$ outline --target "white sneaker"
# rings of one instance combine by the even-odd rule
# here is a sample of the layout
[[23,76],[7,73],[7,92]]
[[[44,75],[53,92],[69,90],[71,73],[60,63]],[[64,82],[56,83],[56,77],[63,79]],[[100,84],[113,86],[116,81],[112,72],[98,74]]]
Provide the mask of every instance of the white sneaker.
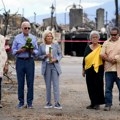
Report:
[[52,108],[53,107],[51,103],[48,102],[46,105],[46,106],[43,107],[45,108]]
[[54,108],[58,109],[62,109],[62,105],[61,107],[60,103],[57,102],[57,104],[56,102]]
[[110,111],[111,107],[112,106],[105,106],[104,109],[104,111]]

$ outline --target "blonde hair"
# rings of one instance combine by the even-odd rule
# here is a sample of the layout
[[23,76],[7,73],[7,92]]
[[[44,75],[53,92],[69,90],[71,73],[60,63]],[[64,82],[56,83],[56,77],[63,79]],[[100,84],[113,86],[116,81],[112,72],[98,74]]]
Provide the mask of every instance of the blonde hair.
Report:
[[54,35],[52,31],[48,30],[45,30],[42,35],[42,39],[44,44],[45,42],[46,37],[49,33],[50,34],[53,36],[52,42],[54,42],[55,38],[54,40]]

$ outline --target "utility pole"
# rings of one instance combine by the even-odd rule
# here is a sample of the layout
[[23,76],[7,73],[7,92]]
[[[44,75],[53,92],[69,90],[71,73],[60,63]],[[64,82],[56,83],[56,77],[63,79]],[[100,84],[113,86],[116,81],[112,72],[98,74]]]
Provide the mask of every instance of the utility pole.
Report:
[[36,13],[34,11],[34,22],[36,25]]
[[21,20],[21,24],[24,20],[24,8],[22,8],[22,13]]
[[107,26],[108,18],[108,12],[106,10],[106,24]]
[[51,10],[51,29],[53,27],[54,19],[53,20],[53,15],[55,11],[55,6],[54,8],[53,3],[51,7],[50,6]]
[[118,17],[119,19],[118,10],[118,0],[115,0],[115,13],[116,17],[115,24],[117,28],[118,26]]

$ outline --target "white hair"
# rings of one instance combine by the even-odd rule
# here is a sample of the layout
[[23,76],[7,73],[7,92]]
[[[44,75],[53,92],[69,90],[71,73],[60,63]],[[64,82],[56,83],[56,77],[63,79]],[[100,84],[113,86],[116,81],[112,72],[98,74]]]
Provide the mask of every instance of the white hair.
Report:
[[91,31],[89,39],[91,40],[92,38],[93,33],[94,34],[98,36],[99,40],[100,39],[100,35],[99,32],[94,30],[95,31]]
[[26,25],[30,26],[30,22],[26,21],[24,21],[23,23],[22,21],[21,28],[22,28]]

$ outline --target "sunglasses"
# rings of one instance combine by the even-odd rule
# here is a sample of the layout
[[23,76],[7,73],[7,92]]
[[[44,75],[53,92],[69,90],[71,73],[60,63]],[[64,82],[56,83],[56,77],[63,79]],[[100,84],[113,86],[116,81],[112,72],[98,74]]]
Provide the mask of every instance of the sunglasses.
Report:
[[28,30],[26,29],[30,30],[30,27],[24,27],[24,30]]
[[111,34],[111,36],[117,36],[119,34]]

